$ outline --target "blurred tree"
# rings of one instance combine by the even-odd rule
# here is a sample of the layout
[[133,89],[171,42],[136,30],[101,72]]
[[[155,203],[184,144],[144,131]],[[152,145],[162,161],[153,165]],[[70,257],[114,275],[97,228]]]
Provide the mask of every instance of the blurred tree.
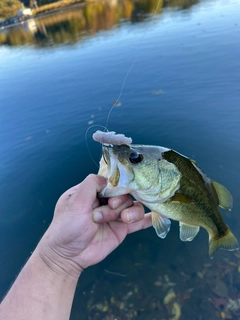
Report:
[[18,10],[22,8],[22,3],[18,0],[0,0],[0,18],[6,18],[11,17],[16,15]]

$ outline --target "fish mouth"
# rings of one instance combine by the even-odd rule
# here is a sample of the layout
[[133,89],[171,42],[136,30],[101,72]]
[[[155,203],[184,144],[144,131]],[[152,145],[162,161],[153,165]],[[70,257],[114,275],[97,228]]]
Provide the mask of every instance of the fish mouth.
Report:
[[129,181],[128,177],[129,175],[126,170],[126,169],[121,163],[118,159],[113,147],[109,146],[102,146],[102,157],[100,161],[100,166],[98,174],[104,176],[107,180],[107,184],[105,188],[97,195],[100,197],[109,197],[121,195],[129,193],[128,183]]
[[118,166],[118,161],[115,155],[113,154],[112,149],[109,148],[111,147],[103,147],[103,157],[105,162],[106,162],[108,170],[107,171],[107,178],[109,183],[114,187],[115,187],[118,185],[120,177],[120,172]]

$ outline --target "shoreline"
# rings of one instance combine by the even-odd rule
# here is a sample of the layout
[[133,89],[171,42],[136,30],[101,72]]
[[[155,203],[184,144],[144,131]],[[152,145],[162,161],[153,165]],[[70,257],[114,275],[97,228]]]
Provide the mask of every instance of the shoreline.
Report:
[[[86,5],[97,2],[99,2],[102,0],[62,0],[64,1],[60,1],[41,6],[32,10],[32,14],[33,15],[19,18],[17,16],[5,19],[0,24],[0,30],[3,30],[10,27],[16,26],[25,22],[31,19],[36,19],[54,14],[74,9],[79,7],[80,8]],[[12,23],[8,21],[12,18],[16,18],[15,19]]]
[[66,1],[67,0],[63,1],[56,2],[42,6],[39,7],[35,9],[32,9],[33,14],[33,18],[38,18],[47,15],[53,14],[60,11],[71,9],[75,7],[81,7],[86,5],[90,3],[96,2],[97,1],[79,0],[74,0]]

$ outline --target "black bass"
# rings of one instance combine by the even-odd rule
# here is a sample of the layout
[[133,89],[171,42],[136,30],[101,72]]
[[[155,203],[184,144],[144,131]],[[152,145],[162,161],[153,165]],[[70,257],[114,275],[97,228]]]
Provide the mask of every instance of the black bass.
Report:
[[232,208],[232,197],[229,191],[225,187],[209,178],[194,161],[184,156],[173,150],[164,147],[154,146],[127,144],[121,144],[121,145],[103,146],[103,154],[100,164],[99,174],[102,175],[108,179],[106,187],[102,191],[99,196],[104,197],[110,197],[125,194],[130,194],[137,200],[147,207],[152,211],[152,222],[158,236],[162,238],[165,238],[170,229],[171,222],[170,219],[179,221],[180,231],[180,239],[183,241],[192,241],[199,231],[200,227],[206,229],[209,235],[209,255],[211,259],[215,252],[220,248],[232,251],[239,249],[238,241],[224,221],[218,209],[220,207],[229,210]]

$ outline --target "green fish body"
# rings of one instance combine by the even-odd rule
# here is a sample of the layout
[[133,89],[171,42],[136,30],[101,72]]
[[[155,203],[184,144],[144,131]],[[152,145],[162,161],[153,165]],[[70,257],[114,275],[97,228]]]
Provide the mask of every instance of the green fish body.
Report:
[[115,145],[112,147],[103,146],[103,156],[100,162],[99,174],[104,175],[108,180],[107,185],[99,195],[103,197],[110,197],[129,193],[152,211],[152,221],[158,237],[165,238],[170,229],[171,222],[170,219],[179,221],[180,231],[180,239],[183,241],[191,241],[197,234],[201,227],[207,230],[209,237],[209,256],[212,258],[215,252],[220,248],[228,250],[238,250],[238,242],[228,226],[225,223],[218,209],[219,206],[230,211],[232,207],[232,197],[228,190],[223,186],[207,177],[196,162],[184,156],[173,150],[167,148],[156,146],[134,145]]

